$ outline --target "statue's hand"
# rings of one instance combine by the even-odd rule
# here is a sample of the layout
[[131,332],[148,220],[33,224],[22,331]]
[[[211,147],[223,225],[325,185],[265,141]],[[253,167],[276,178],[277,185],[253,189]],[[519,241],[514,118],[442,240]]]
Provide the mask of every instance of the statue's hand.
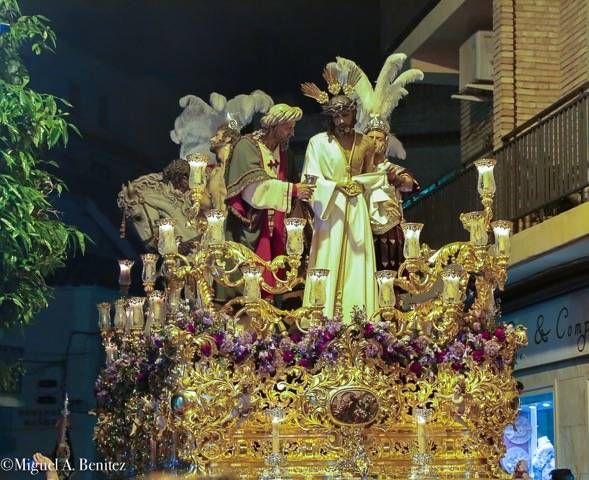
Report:
[[295,197],[305,201],[310,199],[312,196],[316,187],[315,185],[302,183],[297,183],[294,189]]
[[337,189],[344,193],[348,197],[354,197],[358,195],[362,194],[363,190],[362,185],[358,183],[353,181],[343,182],[336,184]]
[[393,167],[392,163],[387,160],[383,161],[385,162],[379,163],[376,167],[376,171],[378,172],[385,173],[390,171]]

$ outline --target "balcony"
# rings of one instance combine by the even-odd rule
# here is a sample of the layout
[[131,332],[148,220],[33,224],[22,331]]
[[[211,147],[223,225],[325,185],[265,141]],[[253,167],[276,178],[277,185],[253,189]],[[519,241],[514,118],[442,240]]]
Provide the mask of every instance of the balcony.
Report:
[[[494,209],[496,219],[508,219],[514,221],[515,232],[524,230],[588,200],[589,184],[589,84],[585,84],[520,126],[503,139],[503,146],[487,155],[497,160],[495,175],[497,187]],[[424,190],[419,196],[413,197],[406,202],[405,215],[408,220],[426,223],[421,238],[434,248],[458,239],[465,240],[467,236],[458,218],[461,212],[481,209],[479,197],[476,190],[477,172],[472,163],[459,170],[448,175]]]

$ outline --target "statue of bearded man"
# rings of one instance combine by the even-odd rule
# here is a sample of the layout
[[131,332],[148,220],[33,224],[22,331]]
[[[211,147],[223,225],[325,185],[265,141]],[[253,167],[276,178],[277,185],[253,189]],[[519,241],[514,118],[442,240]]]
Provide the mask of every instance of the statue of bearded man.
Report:
[[[284,104],[276,104],[261,119],[261,130],[241,137],[235,146],[226,173],[228,215],[227,219],[226,238],[249,247],[264,260],[269,260],[286,252],[286,235],[284,219],[292,211],[293,199],[308,200],[313,192],[314,186],[297,183],[298,176],[288,148],[288,143],[294,134],[295,124],[302,118],[302,109]],[[275,285],[271,272],[264,272],[264,278],[268,284]]]

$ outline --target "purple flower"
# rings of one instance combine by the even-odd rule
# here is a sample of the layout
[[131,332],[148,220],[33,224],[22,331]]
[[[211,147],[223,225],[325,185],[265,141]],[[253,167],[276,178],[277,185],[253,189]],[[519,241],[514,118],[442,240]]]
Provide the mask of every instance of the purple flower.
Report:
[[465,352],[465,347],[462,343],[456,342],[455,342],[449,346],[447,352],[447,358],[451,360],[461,360]]
[[500,349],[501,348],[499,342],[498,344],[496,340],[491,340],[487,342],[486,342],[484,346],[484,353],[491,358],[495,358],[499,353]]
[[213,339],[214,337],[215,342],[217,345],[217,347],[220,347],[223,343],[223,342],[225,335],[223,332],[216,332],[212,334]]
[[372,343],[369,343],[366,348],[366,353],[367,357],[371,357],[372,358],[377,356],[379,352],[379,350],[376,344]]
[[189,323],[185,325],[185,330],[190,333],[193,334],[195,333],[195,327],[193,323]]
[[491,338],[491,333],[485,330],[481,333],[481,337],[486,341],[490,340]]
[[201,346],[201,352],[203,356],[209,357],[210,356],[212,351],[211,346],[209,343],[206,343]]
[[[235,346],[235,344],[232,339],[228,336],[224,338],[220,347],[221,352],[226,353],[230,353],[233,349]],[[217,340],[215,339],[215,340],[217,344]]]

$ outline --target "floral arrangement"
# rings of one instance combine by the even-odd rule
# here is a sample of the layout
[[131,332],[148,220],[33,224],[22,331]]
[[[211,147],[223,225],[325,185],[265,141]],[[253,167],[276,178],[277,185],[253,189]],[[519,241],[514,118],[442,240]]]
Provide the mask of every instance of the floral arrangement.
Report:
[[[264,336],[252,331],[234,332],[227,328],[228,317],[197,309],[180,316],[173,327],[192,336],[207,335],[214,340],[214,344],[206,342],[200,346],[195,361],[206,358],[225,358],[230,364],[239,365],[251,362],[258,374],[272,376],[282,368],[296,365],[309,369],[314,369],[337,362],[338,356],[337,342],[344,329],[340,318],[324,318],[319,326],[315,326],[304,332],[294,329],[280,333],[272,332]],[[466,372],[470,363],[479,364],[486,362],[499,370],[513,363],[513,351],[506,347],[508,337],[516,333],[512,325],[498,326],[490,330],[484,328],[477,322],[459,332],[455,338],[445,346],[440,346],[431,338],[425,335],[396,337],[391,333],[390,323],[385,321],[368,321],[359,309],[354,317],[354,322],[361,327],[352,332],[355,340],[367,342],[363,353],[369,358],[379,359],[386,364],[397,364],[406,370],[405,375],[420,378],[435,376],[441,364],[448,364],[458,373]],[[118,356],[101,373],[96,383],[95,391],[99,409],[110,410],[120,408],[133,392],[150,393],[155,396],[160,392],[173,365],[173,348],[164,331],[142,339],[137,348],[127,349],[120,345]]]
[[482,329],[480,324],[476,323],[460,332],[453,341],[442,348],[429,337],[423,335],[414,337],[406,336],[399,338],[394,337],[390,332],[390,322],[367,322],[363,325],[362,336],[370,342],[365,351],[367,356],[373,358],[379,357],[387,364],[397,363],[407,368],[409,373],[418,377],[435,375],[440,364],[447,363],[457,372],[464,372],[468,367],[468,359],[472,359],[477,365],[487,362],[500,370],[506,365],[511,364],[513,360],[511,351],[504,348],[506,344],[508,335],[515,335],[515,330],[512,325],[498,326],[492,330]]
[[124,406],[128,398],[135,392],[149,393],[157,395],[161,388],[173,365],[172,359],[165,353],[165,337],[160,334],[155,334],[148,337],[143,338],[137,347],[132,349],[126,348],[124,344],[118,345],[116,358],[102,370],[95,384],[95,395],[99,409],[108,410],[115,410]]

